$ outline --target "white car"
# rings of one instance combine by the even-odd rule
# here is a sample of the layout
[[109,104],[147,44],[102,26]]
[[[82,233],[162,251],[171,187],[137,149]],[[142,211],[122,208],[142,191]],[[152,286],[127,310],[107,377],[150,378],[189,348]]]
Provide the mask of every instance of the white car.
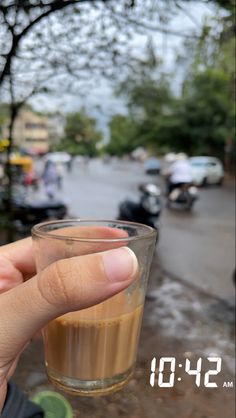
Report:
[[192,169],[192,173],[194,185],[201,186],[209,184],[216,184],[220,185],[223,183],[224,175],[224,171],[223,166],[221,162],[218,158],[212,157],[206,157],[204,156],[200,157],[193,157],[189,159]]

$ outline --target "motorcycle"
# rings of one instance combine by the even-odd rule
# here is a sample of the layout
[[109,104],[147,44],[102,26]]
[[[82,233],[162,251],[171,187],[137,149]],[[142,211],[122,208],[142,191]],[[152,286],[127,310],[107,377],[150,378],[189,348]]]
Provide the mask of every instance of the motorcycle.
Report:
[[[34,201],[28,201],[24,193],[14,191],[12,198],[11,206],[12,214],[12,225],[15,230],[19,232],[23,236],[29,234],[32,226],[38,223],[42,222],[46,220],[63,219],[68,215],[68,209],[66,205],[63,201],[59,200],[49,200],[47,199],[42,201],[38,200]],[[0,215],[6,213],[7,209],[7,202],[5,190],[0,190]]]
[[126,200],[120,204],[119,208],[119,212],[118,219],[120,220],[136,222],[142,223],[152,227],[152,228],[159,229],[159,219],[161,212],[162,208],[161,197],[161,192],[160,188],[153,184],[143,184],[138,188],[141,194],[139,202],[135,202],[130,200]]
[[196,187],[189,184],[184,184],[181,186],[176,188],[169,193],[167,197],[167,207],[173,209],[177,209],[189,211],[192,209],[194,204],[198,198],[198,191]]

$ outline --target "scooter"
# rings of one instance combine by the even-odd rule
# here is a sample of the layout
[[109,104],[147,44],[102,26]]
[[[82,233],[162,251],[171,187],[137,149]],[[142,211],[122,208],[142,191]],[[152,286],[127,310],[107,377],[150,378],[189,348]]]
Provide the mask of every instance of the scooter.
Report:
[[161,212],[162,208],[161,195],[161,191],[159,187],[154,184],[143,184],[139,186],[139,190],[141,194],[139,202],[134,202],[130,200],[126,200],[120,204],[119,208],[119,212],[118,219],[122,220],[142,223],[152,227],[158,230],[159,228],[159,219]]
[[167,197],[167,207],[172,209],[176,209],[190,211],[198,198],[198,189],[194,186],[187,184],[183,184],[180,188],[176,188],[169,193]]

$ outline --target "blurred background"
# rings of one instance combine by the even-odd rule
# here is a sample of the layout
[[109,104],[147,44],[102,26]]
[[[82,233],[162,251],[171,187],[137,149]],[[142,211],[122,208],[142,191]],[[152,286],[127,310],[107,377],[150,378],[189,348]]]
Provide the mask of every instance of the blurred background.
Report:
[[[158,229],[158,239],[149,283],[136,373],[128,386],[121,392],[105,398],[88,400],[67,397],[73,405],[75,417],[111,417],[150,418],[154,417],[211,418],[234,417],[234,390],[223,383],[233,381],[234,365],[235,249],[235,75],[235,0],[93,0],[36,0],[22,1],[0,0],[0,241],[1,245],[29,235],[32,226],[40,221],[73,217],[122,219],[145,223]],[[197,358],[215,354],[224,359],[217,389],[196,388],[192,376],[187,376],[171,390],[149,386],[150,365],[153,357],[191,358],[196,364]],[[14,378],[30,396],[50,386],[45,375],[41,341],[36,341],[24,353]]]

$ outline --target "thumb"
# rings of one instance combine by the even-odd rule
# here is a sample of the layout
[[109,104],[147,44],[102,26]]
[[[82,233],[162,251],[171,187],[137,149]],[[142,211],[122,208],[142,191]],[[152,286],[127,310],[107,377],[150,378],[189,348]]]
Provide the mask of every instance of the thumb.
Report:
[[101,302],[128,287],[137,276],[138,268],[138,262],[133,252],[127,247],[121,248],[99,253],[75,257],[55,262],[30,280],[8,291],[0,296],[1,315],[0,322],[0,368],[11,362],[30,338],[48,322],[58,316],[70,311],[83,309]]

